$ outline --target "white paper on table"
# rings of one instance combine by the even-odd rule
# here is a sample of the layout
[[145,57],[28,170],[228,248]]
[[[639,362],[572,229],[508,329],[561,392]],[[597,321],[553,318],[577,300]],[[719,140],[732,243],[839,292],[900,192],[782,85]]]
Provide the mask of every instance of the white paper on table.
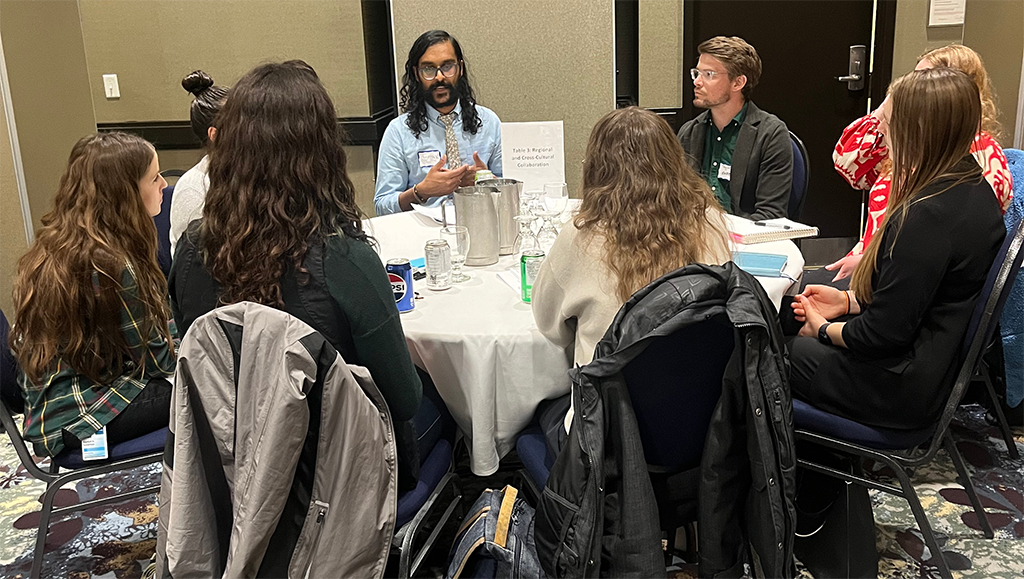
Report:
[[[443,224],[443,215],[441,206],[425,206],[417,204],[411,204],[412,211],[425,215],[439,224]],[[457,224],[456,214],[453,204],[448,204],[444,211],[447,215],[448,225],[453,225]]]
[[519,295],[521,292],[521,285],[520,272],[518,267],[512,267],[497,273],[498,278],[504,282]]
[[563,125],[563,121],[550,121],[546,122],[501,122],[502,144],[502,165],[503,177],[523,181],[523,191],[542,190],[545,183],[560,183],[565,182]]

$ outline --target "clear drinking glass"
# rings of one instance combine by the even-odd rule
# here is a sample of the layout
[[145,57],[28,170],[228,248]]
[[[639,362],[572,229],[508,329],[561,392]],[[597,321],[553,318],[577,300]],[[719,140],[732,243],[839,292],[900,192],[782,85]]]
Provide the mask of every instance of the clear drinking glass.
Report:
[[549,252],[558,234],[558,230],[552,220],[561,215],[566,208],[568,201],[567,187],[565,183],[549,183],[544,185],[544,189],[539,199],[532,202],[534,213],[542,218],[543,222],[537,234],[537,238],[543,251]]
[[561,215],[567,207],[568,203],[568,193],[566,183],[545,183],[544,188],[543,198],[546,207],[551,211],[555,212],[556,216]]
[[467,281],[472,278],[462,272],[462,267],[466,260],[470,247],[470,239],[468,227],[455,225],[444,227],[440,230],[440,238],[446,240],[450,246],[452,269],[451,281],[454,283],[459,283]]
[[536,216],[533,212],[535,208],[535,201],[540,199],[543,194],[543,190],[525,190],[521,193],[520,200],[520,215]]
[[540,249],[540,245],[533,231],[533,223],[537,220],[536,216],[529,214],[523,214],[513,217],[519,226],[519,231],[513,247],[513,254],[521,256],[523,252]]

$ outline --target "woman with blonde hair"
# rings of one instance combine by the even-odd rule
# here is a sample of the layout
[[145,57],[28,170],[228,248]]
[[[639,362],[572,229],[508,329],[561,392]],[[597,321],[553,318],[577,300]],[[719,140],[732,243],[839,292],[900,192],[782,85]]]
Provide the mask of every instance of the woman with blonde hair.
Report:
[[164,180],[160,175],[157,155],[151,144],[139,137],[119,132],[86,136],[75,145],[54,199],[54,209],[43,218],[34,243],[20,260],[14,286],[15,321],[9,341],[22,369],[21,383],[25,401],[25,434],[39,456],[55,456],[65,449],[79,448],[82,441],[105,427],[108,445],[134,438],[168,426],[171,385],[164,379],[174,372],[175,361],[168,323],[170,317],[166,282],[157,262],[157,234],[152,217],[160,213]]
[[[566,347],[574,342],[574,362],[581,366],[590,362],[595,348],[623,303],[636,291],[666,273],[692,263],[721,264],[730,259],[724,215],[709,186],[686,162],[685,153],[668,124],[655,113],[634,107],[612,111],[599,120],[591,133],[583,168],[580,209],[574,219],[563,228],[540,269],[533,289],[532,306],[538,329],[553,343]],[[573,416],[570,409],[565,419],[566,432]]]
[[[974,79],[959,71],[943,67],[912,72],[896,81],[891,88],[891,118],[884,136],[892,165],[892,185],[885,217],[854,272],[849,292],[822,285],[809,285],[791,304],[796,318],[803,323],[799,336],[789,341],[792,393],[819,409],[876,427],[907,430],[925,428],[937,420],[951,391],[959,351],[977,298],[1005,235],[998,202],[982,170],[971,153],[982,117],[982,105]],[[860,533],[850,538],[874,555],[870,507],[864,487],[856,487],[866,512],[852,518],[866,523]],[[817,547],[808,549],[833,563],[840,560]],[[876,570],[868,567],[848,576],[874,576]],[[798,491],[798,513],[822,510],[804,508]],[[862,556],[850,556],[852,563],[871,563]],[[849,322],[829,322],[851,313]],[[811,568],[815,576],[831,576]],[[933,122],[918,122],[928,114]],[[813,535],[815,526],[803,527]]]
[[[835,149],[833,156],[836,171],[856,189],[869,190],[867,223],[862,239],[846,256],[825,268],[830,271],[839,270],[832,281],[838,281],[850,276],[883,220],[888,202],[892,181],[892,164],[883,137],[888,128],[889,97],[875,111],[853,122],[846,128]],[[1004,213],[1009,206],[1012,196],[1012,180],[1007,160],[998,142],[1001,133],[991,84],[980,56],[969,47],[954,44],[929,51],[922,56],[915,70],[922,70],[937,67],[948,67],[965,73],[976,85],[980,93],[981,109],[981,123],[971,147],[971,152],[990,184]],[[933,111],[922,111],[922,118],[939,120]]]

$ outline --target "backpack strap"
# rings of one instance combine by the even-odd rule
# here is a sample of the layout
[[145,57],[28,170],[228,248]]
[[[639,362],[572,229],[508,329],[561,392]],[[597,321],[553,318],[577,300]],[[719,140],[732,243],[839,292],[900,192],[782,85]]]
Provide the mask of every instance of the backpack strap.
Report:
[[500,547],[505,548],[510,520],[515,501],[518,491],[515,487],[508,485],[503,489],[503,497],[498,517],[498,520],[495,532],[494,543]]

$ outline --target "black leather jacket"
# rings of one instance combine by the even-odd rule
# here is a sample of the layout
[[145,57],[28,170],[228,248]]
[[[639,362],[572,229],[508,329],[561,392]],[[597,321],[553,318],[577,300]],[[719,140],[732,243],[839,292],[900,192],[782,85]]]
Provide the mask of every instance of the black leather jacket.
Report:
[[748,544],[755,551],[764,577],[792,577],[795,573],[793,562],[795,453],[787,362],[774,308],[755,278],[729,263],[723,266],[690,265],[672,272],[637,292],[620,310],[596,350],[593,363],[571,371],[575,414],[567,440],[554,464],[537,512],[535,538],[546,574],[553,577],[648,577],[665,574],[658,513],[633,410],[620,370],[656,337],[668,335],[683,327],[724,314],[734,327],[736,345],[724,373],[722,394],[712,416],[699,469],[699,526],[700,576],[705,577],[738,577],[751,570]]

